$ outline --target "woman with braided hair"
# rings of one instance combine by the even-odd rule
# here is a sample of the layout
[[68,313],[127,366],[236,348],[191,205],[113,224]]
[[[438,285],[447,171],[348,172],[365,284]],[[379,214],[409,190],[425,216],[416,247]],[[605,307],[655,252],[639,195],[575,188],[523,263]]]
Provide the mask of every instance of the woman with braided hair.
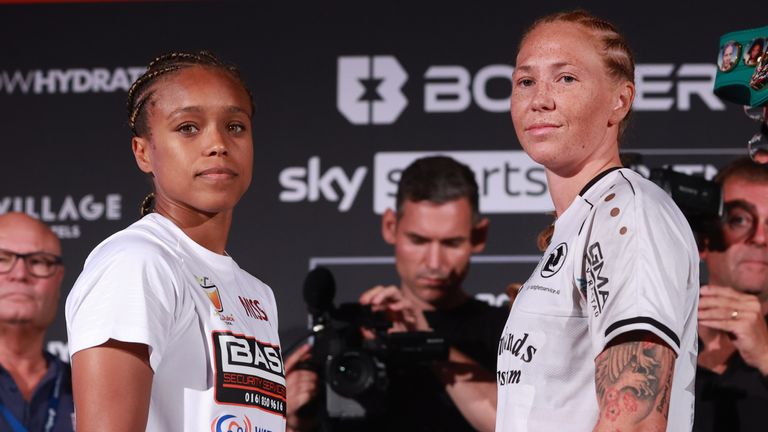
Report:
[[156,192],[142,203],[142,219],[108,238],[93,250],[67,300],[66,314],[71,355],[78,431],[138,431],[262,430],[282,431],[285,427],[285,380],[277,328],[277,312],[272,289],[241,269],[225,251],[235,206],[249,186],[252,175],[253,144],[251,131],[252,99],[237,70],[205,51],[197,53],[171,53],[156,58],[128,92],[129,124],[133,133],[132,148],[139,168],[150,175]]
[[696,315],[698,299],[698,251],[686,219],[668,195],[656,185],[621,164],[618,145],[635,95],[633,57],[626,41],[613,24],[583,11],[567,11],[543,17],[534,23],[521,39],[512,78],[511,117],[520,145],[532,159],[544,166],[557,220],[542,242],[546,249],[539,264],[517,294],[499,344],[497,360],[497,432],[538,431],[691,431],[696,350]]

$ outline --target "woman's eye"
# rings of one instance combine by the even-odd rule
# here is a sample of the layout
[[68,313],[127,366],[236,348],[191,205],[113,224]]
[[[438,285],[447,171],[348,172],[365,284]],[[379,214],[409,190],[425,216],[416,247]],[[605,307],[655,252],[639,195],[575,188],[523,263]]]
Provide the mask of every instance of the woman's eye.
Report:
[[231,133],[232,132],[234,133],[238,133],[242,132],[246,130],[245,126],[242,124],[236,123],[234,123],[227,126]]
[[571,83],[576,82],[576,81],[575,77],[569,75],[565,75],[560,79],[565,83]]
[[182,133],[187,134],[192,134],[197,132],[200,130],[193,124],[181,124],[183,125],[179,126],[177,130]]

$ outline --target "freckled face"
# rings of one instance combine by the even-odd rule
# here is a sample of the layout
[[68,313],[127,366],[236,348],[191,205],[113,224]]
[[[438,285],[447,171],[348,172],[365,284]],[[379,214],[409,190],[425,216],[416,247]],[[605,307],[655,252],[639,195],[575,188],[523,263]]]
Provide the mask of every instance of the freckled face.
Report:
[[141,139],[146,147],[144,160],[134,149],[140,169],[153,174],[158,204],[206,213],[217,213],[231,210],[248,188],[252,177],[253,151],[251,128],[251,106],[249,96],[240,84],[225,72],[204,66],[193,66],[174,72],[154,85],[148,115],[149,136]]
[[566,175],[576,172],[599,153],[606,151],[607,146],[618,147],[617,131],[608,129],[623,117],[616,119],[614,113],[619,90],[615,78],[610,76],[604,62],[598,42],[589,32],[577,24],[562,22],[541,24],[528,35],[521,46],[512,80],[511,115],[517,136],[524,150],[537,162],[551,170]]

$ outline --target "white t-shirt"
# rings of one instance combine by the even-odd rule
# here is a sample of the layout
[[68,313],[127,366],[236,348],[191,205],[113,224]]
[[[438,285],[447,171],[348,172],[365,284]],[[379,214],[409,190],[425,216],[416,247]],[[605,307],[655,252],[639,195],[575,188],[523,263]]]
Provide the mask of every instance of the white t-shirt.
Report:
[[[698,256],[696,245],[687,221],[673,202],[660,188],[631,170],[621,169],[608,172],[592,181],[557,220],[552,240],[542,259],[517,296],[499,343],[497,362],[498,397],[496,431],[593,431],[599,415],[595,379],[595,359],[613,338],[628,331],[641,330],[652,332],[666,342],[677,354],[675,365],[667,430],[677,432],[690,431],[692,427],[697,346]],[[642,385],[641,380],[628,385]]]
[[71,355],[111,339],[148,345],[153,376],[147,431],[221,431],[234,430],[285,431],[285,374],[278,335],[277,311],[273,293],[269,287],[240,268],[232,258],[214,253],[191,240],[172,222],[157,214],[150,214],[104,241],[92,251],[66,302],[66,317]]

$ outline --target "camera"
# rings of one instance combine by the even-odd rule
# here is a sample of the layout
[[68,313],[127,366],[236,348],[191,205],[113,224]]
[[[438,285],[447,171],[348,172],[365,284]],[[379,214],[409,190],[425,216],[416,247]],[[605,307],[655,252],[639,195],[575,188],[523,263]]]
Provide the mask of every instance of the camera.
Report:
[[344,303],[334,307],[335,281],[330,271],[323,267],[317,267],[307,275],[304,285],[304,298],[310,314],[313,341],[312,354],[315,369],[319,374],[323,390],[319,402],[322,420],[338,423],[348,421],[370,420],[385,414],[388,407],[387,396],[391,376],[401,369],[447,359],[448,347],[443,337],[432,332],[400,332],[390,333],[391,323],[382,312],[372,312],[369,306],[364,306],[357,303]]
[[[672,199],[686,218],[696,238],[697,244],[702,248],[702,240],[706,237],[710,242],[717,236],[718,228],[723,216],[724,208],[720,185],[712,181],[699,176],[685,174],[675,171],[671,167],[651,168],[649,179],[665,191]],[[642,162],[642,156],[636,153],[623,153],[621,157],[623,165],[630,168]]]
[[651,170],[649,179],[667,192],[686,217],[693,231],[699,233],[708,230],[709,224],[719,221],[723,213],[723,204],[720,185],[701,177],[684,174],[674,171],[670,168],[656,168]]

